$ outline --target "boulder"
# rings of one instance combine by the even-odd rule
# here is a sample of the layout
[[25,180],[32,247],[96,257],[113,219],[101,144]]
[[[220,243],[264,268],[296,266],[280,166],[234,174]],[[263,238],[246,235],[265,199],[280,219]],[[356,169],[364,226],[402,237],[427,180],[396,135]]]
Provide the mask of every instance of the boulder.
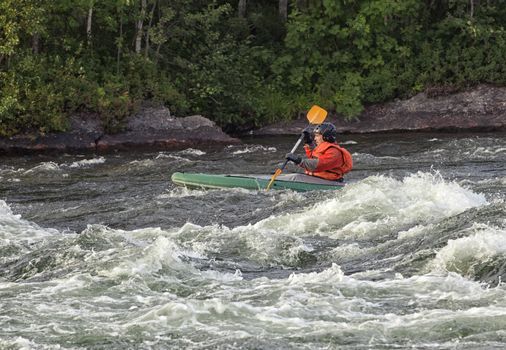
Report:
[[31,134],[16,135],[10,138],[0,138],[0,154],[15,153],[57,152],[102,151],[109,151],[121,149],[146,149],[150,148],[165,149],[179,149],[187,147],[209,146],[241,143],[241,141],[226,134],[210,120],[202,116],[192,116],[181,118],[173,117],[168,109],[164,107],[148,107],[142,109],[137,113],[126,120],[125,132],[113,134],[105,134],[99,115],[95,114],[83,114],[75,115],[70,118],[70,131],[65,133]]
[[182,118],[181,121],[182,126],[187,129],[197,129],[202,127],[206,127],[215,128],[216,124],[212,121],[200,115],[192,115],[194,116],[190,116]]
[[183,127],[181,121],[182,118],[178,118],[172,117],[169,109],[165,107],[144,107],[137,113],[127,118],[126,130],[132,132],[157,132],[165,130],[182,129]]

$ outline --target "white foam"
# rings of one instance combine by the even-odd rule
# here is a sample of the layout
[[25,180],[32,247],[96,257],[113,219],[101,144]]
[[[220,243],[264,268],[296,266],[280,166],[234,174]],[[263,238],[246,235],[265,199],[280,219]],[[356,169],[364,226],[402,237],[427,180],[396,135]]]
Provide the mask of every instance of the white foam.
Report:
[[151,159],[145,159],[143,160],[135,160],[130,162],[129,164],[139,167],[150,167],[154,166],[155,162]]
[[357,141],[349,140],[348,141],[340,142],[338,143],[341,145],[354,145],[359,143]]
[[[109,270],[103,270],[99,273],[104,276],[114,277],[121,276],[125,276],[148,275],[158,271],[165,267],[169,267],[174,270],[182,270],[188,273],[197,273],[197,271],[189,265],[181,261],[180,256],[189,254],[180,249],[175,243],[166,237],[160,235],[145,247],[139,257],[134,259],[122,257],[118,265]],[[148,233],[150,236],[154,236],[153,229],[141,229],[143,230],[126,231],[116,230],[128,235],[140,235],[144,236]],[[161,233],[164,232],[158,229],[157,232]],[[138,252],[134,255],[139,256]]]
[[201,156],[206,154],[207,153],[198,149],[189,148],[178,152],[176,153],[183,155],[190,155]]
[[492,185],[490,186],[497,185],[505,185],[506,187],[506,176],[502,177],[498,177],[490,178],[479,180],[472,180],[464,179],[458,182],[462,185]]
[[190,189],[186,187],[182,186],[178,186],[168,190],[166,190],[166,192],[157,196],[156,198],[159,199],[185,198],[186,197],[199,197],[204,196],[209,193],[206,190]]
[[306,198],[303,194],[299,192],[290,191],[284,192],[285,191],[281,191],[277,192],[273,192],[274,195],[269,199],[273,202],[274,202],[274,207],[278,207],[284,205],[288,203],[297,203],[305,200]]
[[321,283],[326,284],[338,283],[343,281],[344,274],[339,265],[333,263],[331,267],[321,272],[301,273],[298,274],[292,273],[289,277],[287,281],[290,284],[317,284]]
[[431,225],[426,226],[422,225],[417,225],[413,227],[412,227],[407,230],[400,231],[398,234],[398,239],[402,239],[415,237],[423,234],[433,226]]
[[232,152],[235,155],[248,153],[263,152],[268,152],[272,153],[277,151],[278,150],[274,147],[267,147],[259,145],[250,145],[252,146],[247,146],[246,148]]
[[168,154],[161,152],[155,158],[156,160],[161,159],[171,159],[180,162],[188,163],[192,162],[192,160],[176,155],[172,154]]
[[437,174],[417,173],[400,180],[382,176],[373,176],[356,183],[347,185],[343,190],[334,192],[336,196],[316,204],[297,213],[289,213],[275,217],[270,217],[254,225],[259,231],[271,229],[292,234],[320,234],[338,238],[344,237],[351,238],[376,237],[384,233],[390,233],[397,227],[403,227],[413,225],[419,222],[430,223],[458,214],[470,208],[487,204],[485,197],[460,186],[454,182],[447,182]]
[[[240,250],[239,254],[261,264],[268,263],[286,265],[296,264],[314,249],[305,243],[302,237],[317,234],[339,239],[403,239],[421,234],[433,224],[471,208],[487,204],[483,195],[475,193],[453,182],[446,181],[436,174],[417,173],[400,180],[383,176],[373,176],[348,186],[343,189],[322,194],[323,201],[298,211],[271,216],[256,223],[230,228],[220,225],[202,226],[188,224],[169,234],[187,249],[195,251],[203,255],[211,255],[222,250],[225,244],[229,250]],[[305,200],[304,194],[290,194],[277,195],[275,201],[298,202]],[[341,253],[338,248],[330,254],[354,254],[359,247],[349,247]]]
[[21,242],[32,243],[40,240],[46,237],[60,233],[57,230],[53,229],[42,228],[35,224],[21,218],[21,215],[15,214],[12,211],[5,201],[0,200],[0,246],[9,244],[12,242]]
[[476,223],[471,227],[463,232],[469,234],[465,237],[453,240],[449,240],[446,246],[439,251],[434,259],[429,265],[429,269],[437,272],[452,271],[460,273],[466,276],[472,276],[483,265],[493,261],[494,257],[503,256],[506,254],[506,229],[494,227],[486,224],[480,224]]
[[472,157],[481,158],[486,158],[495,157],[499,155],[506,155],[506,147],[478,147],[470,154]]
[[106,159],[105,158],[101,156],[101,157],[89,159],[86,159],[74,162],[67,166],[70,168],[76,168],[87,167],[92,165],[101,164],[105,163]]
[[366,153],[354,152],[356,153],[352,153],[353,158],[355,163],[366,162],[377,162],[387,160],[397,160],[402,159],[402,157],[386,156],[377,156],[370,154]]
[[205,270],[207,271],[202,271],[201,274],[206,280],[213,280],[219,282],[223,282],[225,283],[239,281],[243,280],[242,273],[240,270],[236,270],[235,273],[223,273],[218,271],[212,270]]
[[[26,338],[24,338],[19,336],[17,337],[16,337],[12,340],[4,340],[0,339],[0,348],[7,349],[25,350],[29,350],[41,348],[40,345]],[[54,348],[61,348],[58,346]]]
[[25,171],[24,174],[29,174],[39,172],[56,172],[61,171],[61,166],[54,162],[44,162],[30,169]]

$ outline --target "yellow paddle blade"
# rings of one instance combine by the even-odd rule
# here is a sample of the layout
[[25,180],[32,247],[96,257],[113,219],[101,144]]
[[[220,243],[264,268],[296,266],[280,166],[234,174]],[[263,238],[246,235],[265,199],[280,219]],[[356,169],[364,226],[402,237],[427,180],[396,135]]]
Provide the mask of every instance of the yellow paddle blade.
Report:
[[266,188],[266,190],[269,190],[271,187],[273,183],[277,177],[278,176],[282,173],[282,169],[277,169],[273,175],[271,179]]
[[320,107],[316,105],[313,105],[311,109],[309,110],[307,114],[307,118],[310,124],[321,124],[325,120],[327,115],[327,111]]

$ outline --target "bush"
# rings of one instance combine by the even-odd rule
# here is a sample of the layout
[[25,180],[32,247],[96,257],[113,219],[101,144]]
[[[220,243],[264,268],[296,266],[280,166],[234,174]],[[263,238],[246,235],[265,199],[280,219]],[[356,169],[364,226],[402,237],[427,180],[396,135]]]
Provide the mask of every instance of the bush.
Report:
[[11,70],[2,73],[2,84],[0,88],[2,95],[0,102],[0,131],[5,137],[26,129],[33,129],[43,133],[53,131],[64,131],[69,127],[65,116],[64,105],[65,98],[61,90],[65,80],[62,76],[60,62],[50,62],[46,59],[28,54],[18,61],[14,62]]

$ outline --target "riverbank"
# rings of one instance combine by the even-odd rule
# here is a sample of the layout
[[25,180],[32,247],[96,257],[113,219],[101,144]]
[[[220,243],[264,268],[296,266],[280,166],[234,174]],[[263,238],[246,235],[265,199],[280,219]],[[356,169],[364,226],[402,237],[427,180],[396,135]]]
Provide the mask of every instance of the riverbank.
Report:
[[[74,115],[71,119],[70,131],[65,133],[37,134],[23,134],[8,138],[0,138],[0,154],[44,152],[74,152],[78,151],[101,152],[141,148],[178,149],[188,147],[233,144],[241,143],[239,139],[226,134],[212,121],[202,116],[174,117],[166,107],[142,107],[139,112],[127,119],[124,131],[110,135],[103,130],[99,115]],[[481,85],[463,92],[451,93],[442,89],[434,89],[418,94],[408,100],[399,100],[367,107],[362,114],[355,119],[348,121],[338,115],[330,115],[326,120],[335,124],[339,133],[367,133],[417,131],[495,131],[506,130],[506,87],[497,87],[489,85]],[[299,119],[280,122],[247,132],[257,136],[298,134],[308,123],[302,115]]]
[[[366,133],[389,132],[418,131],[442,131],[446,132],[473,131],[497,131],[506,130],[506,87],[497,87],[489,85],[481,85],[466,91],[454,93],[450,93],[440,88],[420,93],[409,99],[390,102],[366,107],[363,113],[355,119],[348,121],[339,116],[329,114],[327,121],[334,123],[339,133]],[[307,120],[303,116],[297,120],[280,122],[252,131],[252,135],[269,135],[298,134],[307,124]]]
[[202,145],[210,146],[212,145],[237,144],[241,141],[224,133],[214,122],[200,115],[196,115],[178,118],[171,115],[169,109],[162,107],[142,107],[139,112],[128,118],[123,131],[115,134],[105,133],[99,115],[92,114],[72,116],[70,122],[70,131],[63,133],[33,134],[23,134],[14,136],[10,138],[0,138],[0,154],[51,152],[106,152],[131,149],[177,149]]

